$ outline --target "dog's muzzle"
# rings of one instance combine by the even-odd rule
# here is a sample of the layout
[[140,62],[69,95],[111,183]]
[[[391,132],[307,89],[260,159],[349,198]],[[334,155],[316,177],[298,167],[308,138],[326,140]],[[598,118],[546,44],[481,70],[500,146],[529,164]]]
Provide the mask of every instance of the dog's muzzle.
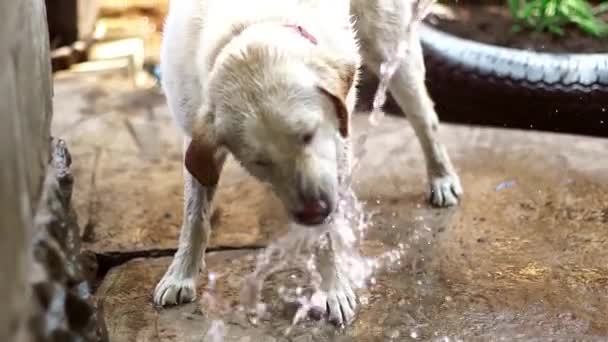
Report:
[[324,198],[318,198],[316,199],[308,199],[302,202],[303,206],[300,210],[293,213],[294,218],[298,223],[309,226],[322,224],[327,218],[331,212],[330,204],[328,200]]

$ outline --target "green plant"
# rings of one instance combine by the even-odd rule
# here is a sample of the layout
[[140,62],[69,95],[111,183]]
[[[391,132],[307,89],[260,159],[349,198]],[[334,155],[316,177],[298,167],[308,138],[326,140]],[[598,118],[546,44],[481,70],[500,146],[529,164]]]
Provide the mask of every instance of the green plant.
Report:
[[[598,16],[608,10],[608,1],[604,0],[602,3],[594,5],[590,2],[586,0],[507,0],[512,15],[521,25],[532,28],[539,31],[547,31],[559,35],[563,35],[565,25],[570,23],[574,24],[587,33],[596,37],[608,37],[608,24]],[[518,24],[514,29],[521,29]]]

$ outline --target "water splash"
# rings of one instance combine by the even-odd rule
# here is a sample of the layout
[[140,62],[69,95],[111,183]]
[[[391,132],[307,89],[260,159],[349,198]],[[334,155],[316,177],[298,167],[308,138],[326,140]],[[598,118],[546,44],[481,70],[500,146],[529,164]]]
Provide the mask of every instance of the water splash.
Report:
[[240,302],[246,309],[253,318],[260,317],[263,312],[262,305],[261,291],[265,280],[272,274],[284,269],[291,267],[300,267],[303,265],[305,270],[309,271],[310,282],[313,287],[320,287],[320,277],[316,277],[315,255],[312,253],[314,244],[320,240],[320,236],[326,232],[326,228],[312,229],[299,226],[293,222],[285,235],[274,241],[261,253],[257,257],[255,270],[244,279],[240,294]]
[[[387,98],[388,89],[393,76],[398,69],[402,61],[407,57],[411,43],[409,39],[404,39],[396,43],[393,54],[385,61],[380,65],[379,76],[379,84],[374,96],[371,114],[369,120],[372,126],[377,126],[380,122],[384,115],[382,108],[386,102]],[[413,9],[412,14],[412,18],[406,28],[404,37],[410,37],[417,27],[430,12],[436,0],[413,0],[411,5]],[[407,16],[408,12],[402,15]]]
[[207,314],[213,318],[206,334],[205,341],[216,342],[223,342],[226,332],[225,324],[221,317],[231,310],[229,304],[224,302],[221,297],[216,295],[216,288],[217,280],[222,276],[212,272],[208,272],[208,280],[206,288],[201,298],[201,307],[204,307]]
[[332,245],[337,268],[349,271],[344,273],[354,290],[364,288],[375,284],[376,280],[373,276],[377,271],[387,266],[401,263],[401,259],[405,253],[405,247],[402,243],[395,249],[374,257],[367,257],[359,254],[360,246],[372,224],[373,214],[364,210],[364,203],[359,201],[349,183],[344,183],[340,193],[340,199],[335,216],[323,226],[313,229],[292,223],[287,233],[273,242],[257,257],[255,270],[244,279],[240,294],[240,302],[248,317],[250,323],[257,325],[261,318],[267,311],[261,295],[265,281],[270,275],[286,269],[300,269],[304,274],[302,281],[307,285],[290,288],[282,286],[277,289],[277,295],[284,303],[296,303],[298,308],[291,320],[291,326],[284,332],[287,336],[295,325],[309,317],[310,312],[318,308],[320,304],[315,299],[316,295],[323,291],[321,274],[317,268],[317,260],[320,251]]
[[226,329],[223,320],[218,319],[211,321],[211,325],[206,335],[206,337],[205,341],[214,342],[222,342],[224,341],[225,331]]

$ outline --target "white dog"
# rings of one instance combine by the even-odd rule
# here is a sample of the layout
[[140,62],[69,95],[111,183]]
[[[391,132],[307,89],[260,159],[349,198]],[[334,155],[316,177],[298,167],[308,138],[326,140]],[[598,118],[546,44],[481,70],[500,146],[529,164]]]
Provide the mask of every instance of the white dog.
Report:
[[[185,201],[184,218],[178,250],[168,270],[155,289],[154,300],[160,306],[190,302],[196,297],[195,282],[201,268],[210,230],[210,206],[227,152],[231,153],[255,178],[270,183],[292,218],[302,225],[322,224],[336,208],[338,183],[337,162],[350,131],[350,115],[355,107],[358,70],[362,61],[372,71],[378,72],[381,63],[396,52],[398,41],[409,41],[409,52],[391,81],[390,91],[413,125],[425,154],[432,203],[438,206],[456,205],[462,192],[460,182],[438,137],[438,120],[424,84],[424,67],[421,49],[416,30],[406,30],[413,17],[415,1],[395,0],[174,0],[171,4],[161,52],[163,86],[170,110],[185,134]],[[335,323],[348,323],[354,317],[356,302],[350,286],[337,269],[328,264],[323,272],[328,314]]]

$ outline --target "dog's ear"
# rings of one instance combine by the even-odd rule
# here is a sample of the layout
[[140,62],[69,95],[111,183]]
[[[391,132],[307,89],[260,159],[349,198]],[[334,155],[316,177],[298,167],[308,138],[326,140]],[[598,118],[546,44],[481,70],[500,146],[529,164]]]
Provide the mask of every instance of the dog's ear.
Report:
[[186,150],[184,162],[187,170],[201,185],[209,187],[218,185],[221,168],[216,158],[216,153],[218,149],[218,142],[215,131],[214,124],[215,114],[208,110],[194,125],[192,135],[192,139]]
[[346,138],[349,134],[349,128],[350,122],[348,108],[346,102],[347,95],[355,80],[357,72],[357,66],[354,64],[336,60],[329,58],[323,58],[314,62],[313,65],[317,72],[319,77],[318,89],[324,94],[330,97],[335,106],[339,127],[339,131],[342,137]]

